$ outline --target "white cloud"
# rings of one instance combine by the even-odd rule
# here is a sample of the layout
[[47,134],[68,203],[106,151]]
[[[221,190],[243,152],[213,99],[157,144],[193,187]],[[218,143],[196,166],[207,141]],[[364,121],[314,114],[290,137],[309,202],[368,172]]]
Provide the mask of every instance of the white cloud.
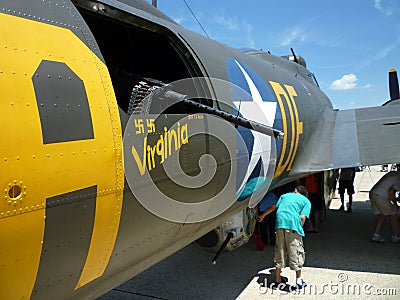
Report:
[[241,23],[243,24],[243,28],[245,32],[248,45],[250,48],[254,48],[255,46],[255,42],[252,34],[253,30],[253,26],[250,24],[244,21]]
[[376,9],[377,9],[388,16],[392,15],[393,14],[393,10],[389,8],[384,8],[382,5],[382,0],[374,0],[374,5]]
[[306,39],[306,34],[304,28],[301,27],[303,26],[298,26],[294,28],[293,28],[281,42],[280,45],[285,47],[294,44],[294,41],[299,41],[304,42]]
[[377,61],[379,61],[383,59],[389,55],[394,51],[397,50],[400,45],[400,38],[398,38],[394,43],[378,51],[376,51],[376,54],[364,60],[364,62],[362,65],[362,67],[364,67],[368,66]]
[[353,89],[357,87],[357,81],[358,79],[356,75],[354,74],[348,74],[346,75],[345,75],[341,78],[337,80],[336,80],[330,85],[329,89],[334,90],[348,90]]
[[382,10],[381,0],[374,0],[375,3],[374,4],[375,8],[379,9],[377,10]]
[[185,18],[181,17],[174,17],[173,20],[180,25],[182,25],[182,24],[185,20]]
[[343,38],[341,35],[333,34],[322,32],[318,26],[319,23],[323,17],[317,17],[312,18],[308,19],[301,23],[294,26],[295,27],[288,28],[283,31],[278,33],[279,37],[278,39],[279,47],[285,47],[292,46],[300,44],[313,44],[325,47],[336,47],[340,46],[343,42]]
[[239,27],[239,23],[236,18],[224,17],[226,16],[220,15],[216,15],[214,18],[214,23],[224,26],[226,29],[231,30],[237,30]]
[[399,40],[393,45],[391,45],[379,51],[377,55],[376,54],[376,59],[378,60],[386,57],[388,54],[397,49],[397,46],[399,42]]
[[[208,24],[215,25],[219,25],[216,27],[211,27],[212,31],[210,35],[211,38],[216,38],[221,42],[225,42],[231,46],[242,47],[247,47],[254,48],[255,44],[253,36],[253,26],[245,20],[239,20],[235,17],[226,16],[224,12],[220,13],[207,20]],[[221,25],[224,28],[221,31]],[[235,46],[231,44],[236,44]]]
[[361,87],[363,89],[367,89],[371,88],[371,83],[370,85],[369,83]]

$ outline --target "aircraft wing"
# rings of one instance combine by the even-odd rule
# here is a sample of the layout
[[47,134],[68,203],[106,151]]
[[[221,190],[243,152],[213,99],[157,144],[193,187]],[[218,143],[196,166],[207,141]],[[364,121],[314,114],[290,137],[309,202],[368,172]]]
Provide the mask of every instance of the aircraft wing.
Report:
[[386,106],[364,108],[349,110],[333,110],[327,109],[323,114],[318,128],[304,145],[292,168],[291,175],[299,174],[311,171],[317,171],[347,167],[366,165],[374,165],[388,163],[398,163],[398,155],[400,147],[400,104],[398,100]]

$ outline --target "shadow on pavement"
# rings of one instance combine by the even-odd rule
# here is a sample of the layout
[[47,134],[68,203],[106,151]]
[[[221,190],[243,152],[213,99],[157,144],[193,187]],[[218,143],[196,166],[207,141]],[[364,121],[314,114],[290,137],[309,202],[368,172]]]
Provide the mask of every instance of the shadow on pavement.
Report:
[[[308,234],[304,241],[306,252],[306,266],[318,268],[329,268],[352,271],[382,273],[387,274],[400,274],[399,259],[400,244],[388,242],[384,243],[377,243],[370,240],[376,218],[368,207],[369,201],[363,202],[354,202],[352,214],[344,211],[328,210],[326,222],[321,224],[319,234]],[[382,228],[382,235],[388,240],[390,240],[389,220],[387,219]]]
[[[212,266],[211,261],[215,254],[205,251],[194,245],[190,245],[116,288],[98,299],[104,300],[115,299],[121,300],[130,299],[236,299],[250,285],[254,290],[252,297],[266,296],[258,291],[273,282],[275,277],[273,260],[274,252],[274,246],[266,245],[264,251],[256,251],[254,242],[249,243],[232,252],[223,254],[216,265]],[[396,275],[400,275],[400,243],[375,243],[370,240],[376,218],[372,213],[367,192],[370,188],[382,175],[378,172],[357,174],[355,186],[358,191],[355,196],[352,213],[328,208],[325,221],[320,224],[319,233],[307,234],[304,240],[306,253],[305,272],[306,281],[311,284],[325,280],[337,279],[339,275],[350,273],[350,282],[375,284],[375,280],[390,280],[390,286],[399,286],[400,280]],[[386,240],[390,239],[388,219],[382,227],[381,234]],[[334,204],[329,207],[340,207],[340,199],[333,199]],[[286,267],[284,274],[295,275]],[[339,274],[337,270],[346,271]],[[359,274],[366,274],[364,278]],[[360,272],[356,274],[351,271]]]

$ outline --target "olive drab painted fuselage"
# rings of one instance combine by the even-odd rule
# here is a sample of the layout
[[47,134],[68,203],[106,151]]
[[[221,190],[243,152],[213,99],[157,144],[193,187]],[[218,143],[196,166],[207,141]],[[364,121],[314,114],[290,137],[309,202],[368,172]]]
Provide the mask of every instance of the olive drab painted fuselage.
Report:
[[[318,86],[313,75],[301,64],[263,52],[243,53],[182,28],[145,1],[84,1],[0,0],[0,106],[1,114],[0,185],[3,190],[3,198],[0,202],[0,278],[3,283],[0,292],[0,299],[50,299],[95,298],[201,237],[231,216],[247,207],[250,200],[256,203],[268,190],[310,173],[363,162],[380,161],[379,155],[360,155],[349,161],[344,161],[332,149],[338,128],[338,113]],[[177,106],[157,116],[131,113],[132,89],[138,91],[135,96],[140,95],[144,86],[164,84],[195,77],[205,78],[210,100],[206,104],[211,108],[264,124],[284,133],[282,140],[233,125],[211,126],[212,116]],[[176,219],[161,217],[144,206],[137,196],[139,192],[147,193],[156,182],[161,191],[174,199],[196,205],[212,198],[217,204],[227,200],[233,202],[218,215],[193,221],[189,213],[177,213]],[[213,178],[203,187],[190,188],[175,187],[176,171],[166,174],[163,167],[178,153],[183,172],[195,176],[200,172],[200,164],[213,162],[200,159],[205,153],[215,157],[216,165]],[[207,135],[228,137],[229,148],[235,148],[239,137],[248,153],[245,164],[239,165],[219,141]],[[262,178],[272,177],[270,182],[253,190],[252,196],[236,201],[237,194],[257,174]],[[237,86],[249,95],[247,99],[237,98],[229,89],[223,88],[213,78]],[[369,119],[365,112],[355,112],[351,120]],[[160,199],[152,196],[149,205],[160,206]],[[126,147],[125,137],[132,137],[133,145]],[[195,129],[207,134],[191,136]],[[364,148],[363,139],[357,139],[359,148]],[[389,152],[388,159],[393,159],[397,154]]]

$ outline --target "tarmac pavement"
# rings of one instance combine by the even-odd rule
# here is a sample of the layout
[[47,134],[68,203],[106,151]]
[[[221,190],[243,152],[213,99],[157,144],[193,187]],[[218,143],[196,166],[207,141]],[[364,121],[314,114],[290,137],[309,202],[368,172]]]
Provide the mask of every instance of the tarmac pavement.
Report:
[[[352,213],[338,210],[341,199],[333,199],[327,212],[327,219],[320,224],[319,233],[309,234],[305,237],[306,260],[302,278],[309,284],[302,292],[290,291],[290,285],[295,285],[295,274],[288,267],[282,270],[282,277],[288,279],[288,284],[282,291],[268,288],[274,277],[274,266],[273,262],[274,246],[268,244],[263,251],[257,251],[252,242],[232,252],[223,254],[215,266],[210,264],[214,254],[205,251],[194,245],[190,245],[99,298],[101,300],[119,299],[123,300],[142,299],[263,299],[267,298],[302,299],[335,299],[339,297],[350,299],[400,299],[400,243],[374,243],[370,239],[376,218],[371,211],[368,194],[370,189],[384,173],[379,171],[380,165],[357,173],[354,185],[357,192],[354,196]],[[381,232],[387,241],[391,237],[387,219]]]

